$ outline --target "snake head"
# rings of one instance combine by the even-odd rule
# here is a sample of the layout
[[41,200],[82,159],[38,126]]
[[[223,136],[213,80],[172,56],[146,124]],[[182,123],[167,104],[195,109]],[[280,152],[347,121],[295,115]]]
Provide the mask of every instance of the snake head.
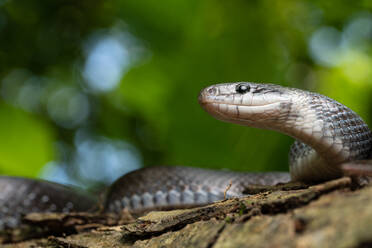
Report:
[[279,121],[284,118],[291,108],[291,95],[287,88],[271,84],[262,84],[246,82],[240,82],[238,83],[229,83],[212,85],[202,90],[199,95],[199,104],[210,114],[220,120],[228,122],[262,128],[271,128]]

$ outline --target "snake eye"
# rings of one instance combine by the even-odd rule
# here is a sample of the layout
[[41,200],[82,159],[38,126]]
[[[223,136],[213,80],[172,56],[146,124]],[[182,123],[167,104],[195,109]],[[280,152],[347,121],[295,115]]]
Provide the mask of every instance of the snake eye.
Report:
[[246,84],[240,84],[236,86],[236,92],[240,94],[244,94],[250,91],[250,86]]

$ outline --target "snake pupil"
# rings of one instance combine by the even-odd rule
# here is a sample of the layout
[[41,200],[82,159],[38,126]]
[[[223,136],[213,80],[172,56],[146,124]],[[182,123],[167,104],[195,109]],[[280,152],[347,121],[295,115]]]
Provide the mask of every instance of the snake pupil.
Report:
[[238,86],[237,84],[236,91],[236,92],[240,94],[244,94],[250,91],[250,86],[245,84],[239,84]]

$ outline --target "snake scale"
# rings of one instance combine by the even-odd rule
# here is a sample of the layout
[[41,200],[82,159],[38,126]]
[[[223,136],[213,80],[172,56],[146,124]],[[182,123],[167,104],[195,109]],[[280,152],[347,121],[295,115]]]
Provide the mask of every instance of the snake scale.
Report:
[[[244,188],[251,184],[272,185],[290,181],[315,182],[328,180],[343,176],[339,165],[345,162],[371,158],[372,134],[366,123],[355,112],[333,99],[316,93],[270,84],[263,84],[244,82],[212,85],[202,90],[199,96],[199,103],[209,114],[220,120],[258,128],[275,130],[288,135],[296,139],[290,150],[289,157],[290,172],[244,173],[184,167],[152,167],[140,169],[123,176],[111,185],[107,192],[104,207],[107,212],[119,212],[124,208],[134,211],[159,207],[176,207],[204,204],[223,199],[227,185],[232,182],[231,188],[227,191],[227,197],[237,197],[242,196]],[[45,181],[2,176],[0,180],[0,228],[15,227],[20,223],[21,216],[30,212],[55,212],[88,211],[94,205],[94,201],[88,196],[71,190],[63,186]]]

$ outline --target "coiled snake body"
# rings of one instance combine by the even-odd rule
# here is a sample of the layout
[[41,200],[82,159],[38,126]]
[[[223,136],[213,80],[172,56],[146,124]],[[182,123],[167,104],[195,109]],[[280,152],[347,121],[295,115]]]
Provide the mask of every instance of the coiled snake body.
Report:
[[[106,197],[105,206],[106,211],[120,212],[124,207],[132,211],[165,206],[178,206],[203,204],[222,199],[227,185],[232,182],[227,197],[241,196],[244,188],[251,184],[273,185],[282,182],[293,181],[314,182],[328,180],[342,176],[342,171],[338,165],[345,162],[370,158],[372,146],[372,134],[365,122],[353,111],[336,101],[320,94],[271,84],[262,84],[241,82],[213,85],[202,90],[199,96],[199,101],[202,107],[210,114],[220,120],[248,126],[279,131],[295,138],[295,142],[291,148],[289,158],[290,174],[277,172],[259,173],[243,173],[223,171],[217,171],[185,167],[154,167],[142,169],[128,174],[117,180],[109,189]],[[44,187],[47,182],[39,182],[33,189],[43,193],[35,195],[25,203],[33,204],[33,210],[40,211],[80,211],[86,208],[76,201],[77,195],[69,191],[63,192],[65,199],[51,201],[49,195],[55,191],[55,187]],[[9,193],[12,189],[17,192],[19,184],[15,187],[9,177],[2,177],[0,181],[0,208],[3,209],[4,203],[26,195],[22,193]],[[0,226],[10,224],[3,220],[12,215],[12,210],[2,214],[0,210]],[[23,202],[18,207],[17,216],[29,212],[29,208],[23,208]],[[7,186],[7,194],[2,193]],[[50,210],[50,204],[54,204],[54,208]],[[24,190],[30,196],[31,191]],[[70,207],[66,208],[68,202]],[[49,207],[42,205],[46,203]]]

